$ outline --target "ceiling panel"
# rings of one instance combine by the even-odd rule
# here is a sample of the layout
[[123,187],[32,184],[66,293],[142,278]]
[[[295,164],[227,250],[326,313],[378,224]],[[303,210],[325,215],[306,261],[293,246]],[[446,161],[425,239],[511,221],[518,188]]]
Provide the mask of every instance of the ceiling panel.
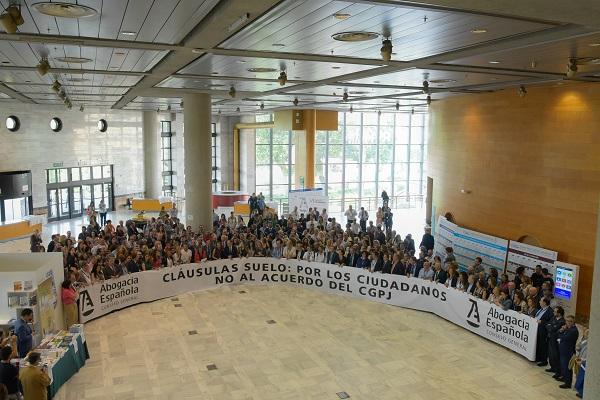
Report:
[[[452,64],[478,66],[499,68],[518,69],[533,71],[541,71],[559,73],[565,73],[569,57],[598,59],[598,65],[581,65],[578,72],[595,71],[600,72],[600,34],[597,33],[586,36],[550,44],[535,46],[524,49],[512,50],[494,53],[483,56],[477,56],[455,60],[447,64]],[[535,61],[535,68],[532,68],[532,61]],[[497,61],[497,64],[491,64],[490,61]]]
[[386,85],[411,86],[421,87],[424,80],[428,79],[431,88],[451,88],[474,85],[495,84],[532,79],[527,77],[522,77],[494,74],[474,73],[470,73],[451,71],[443,71],[431,69],[414,69],[350,81],[353,83],[357,83],[375,85]]
[[[388,29],[395,45],[393,50],[398,54],[392,59],[403,60],[410,60],[507,36],[549,28],[551,25],[520,20],[464,13],[416,9],[403,6],[390,6],[363,4],[355,4],[348,2],[311,0],[303,2],[290,2],[274,11],[246,32],[235,36],[224,43],[223,47],[256,50],[274,50],[273,44],[283,44],[285,47],[277,47],[277,51],[352,56],[359,55],[364,58],[380,58],[380,39],[366,42],[348,43],[333,40],[331,34],[347,31],[367,31],[381,33]],[[335,12],[351,14],[347,20],[339,20],[333,17]],[[486,28],[489,32],[482,34],[475,34],[470,31],[475,28]]]
[[[308,80],[312,81],[325,79],[340,75],[377,68],[376,66],[311,61],[276,59],[246,58],[208,54],[205,54],[187,67],[181,70],[180,73],[203,75],[210,75],[214,73],[225,76],[276,79],[279,75],[279,70],[285,69],[289,80]],[[276,71],[265,73],[259,73],[247,71],[251,68],[271,68]]]
[[344,91],[348,91],[349,97],[366,96],[382,96],[414,92],[414,90],[407,89],[403,89],[368,87],[355,87],[347,85],[328,85],[326,86],[322,86],[310,89],[306,89],[295,91],[292,87],[288,93],[310,94],[325,95],[338,97],[343,95]]

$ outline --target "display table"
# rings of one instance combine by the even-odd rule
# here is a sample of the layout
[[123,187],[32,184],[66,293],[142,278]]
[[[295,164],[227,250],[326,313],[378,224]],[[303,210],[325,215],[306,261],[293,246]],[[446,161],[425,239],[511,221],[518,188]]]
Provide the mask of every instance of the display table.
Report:
[[[72,325],[69,331],[61,331],[57,334],[43,339],[41,344],[32,351],[41,353],[41,360],[40,365],[46,365],[48,368],[48,374],[51,380],[51,384],[48,388],[48,399],[52,399],[65,382],[66,382],[85,365],[86,360],[89,359],[89,354],[82,324]],[[28,365],[26,361],[21,359],[17,361],[21,369]]]
[[165,210],[171,210],[173,207],[173,201],[162,198],[158,199],[145,199],[133,198],[131,205],[131,209],[137,211],[146,211],[159,212],[164,207]]
[[0,222],[0,241],[3,241],[27,237],[34,233],[37,230],[41,232],[42,228],[42,220],[44,219],[37,216],[28,216],[20,220],[12,221]]

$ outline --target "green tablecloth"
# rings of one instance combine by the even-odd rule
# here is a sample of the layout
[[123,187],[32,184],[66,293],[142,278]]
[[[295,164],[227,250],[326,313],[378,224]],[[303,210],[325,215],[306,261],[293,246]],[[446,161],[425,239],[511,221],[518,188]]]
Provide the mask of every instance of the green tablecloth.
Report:
[[52,376],[53,380],[51,384],[48,388],[48,400],[52,399],[56,394],[62,385],[67,381],[84,366],[87,359],[89,359],[89,355],[86,342],[82,342],[81,336],[78,336],[76,340],[77,344],[77,352],[74,345],[71,345],[65,354],[56,362],[52,368]]

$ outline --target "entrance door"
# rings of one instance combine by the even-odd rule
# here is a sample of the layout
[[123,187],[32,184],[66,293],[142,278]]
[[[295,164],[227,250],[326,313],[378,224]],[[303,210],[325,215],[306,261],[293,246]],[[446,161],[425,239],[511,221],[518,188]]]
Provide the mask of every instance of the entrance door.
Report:
[[86,209],[88,208],[93,198],[92,195],[92,185],[82,185],[82,194],[83,208]]
[[59,188],[58,191],[59,199],[58,197],[59,203],[59,219],[68,219],[71,217],[70,214],[71,206],[70,208],[69,189],[67,188]]
[[73,218],[81,216],[83,208],[82,201],[82,189],[80,185],[75,187],[71,188],[71,200],[72,198],[71,207],[71,218]]
[[59,204],[59,200],[58,189],[51,189],[47,191],[48,207],[48,221],[59,220],[59,214],[58,210]]

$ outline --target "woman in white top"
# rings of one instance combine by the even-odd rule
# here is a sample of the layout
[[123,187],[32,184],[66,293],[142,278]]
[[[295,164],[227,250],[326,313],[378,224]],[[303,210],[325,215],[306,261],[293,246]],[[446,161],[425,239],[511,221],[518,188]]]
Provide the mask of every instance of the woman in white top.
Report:
[[325,254],[323,249],[324,248],[320,246],[318,249],[317,253],[314,256],[314,261],[320,263],[325,263]]

